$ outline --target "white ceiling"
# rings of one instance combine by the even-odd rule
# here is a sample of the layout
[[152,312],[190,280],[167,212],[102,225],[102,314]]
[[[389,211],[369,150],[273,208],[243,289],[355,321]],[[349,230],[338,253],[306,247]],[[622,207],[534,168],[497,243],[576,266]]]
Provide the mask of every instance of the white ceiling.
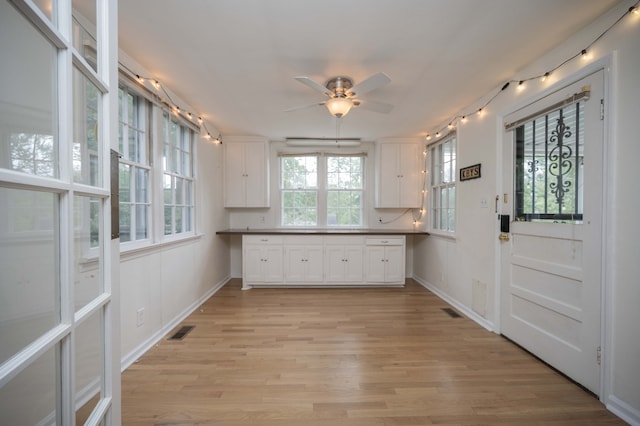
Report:
[[119,2],[119,42],[121,48],[207,119],[209,123],[224,135],[260,135],[275,139],[290,137],[336,137],[336,121],[323,106],[289,112],[284,109],[326,100],[325,96],[294,80],[295,76],[307,76],[322,84],[330,77],[341,75],[353,78],[356,84],[375,73],[384,72],[393,80],[389,84],[362,97],[395,105],[388,115],[356,108],[341,120],[340,136],[374,140],[380,137],[421,136],[516,75],[517,71],[555,46],[611,7],[617,0],[208,0],[128,0]]

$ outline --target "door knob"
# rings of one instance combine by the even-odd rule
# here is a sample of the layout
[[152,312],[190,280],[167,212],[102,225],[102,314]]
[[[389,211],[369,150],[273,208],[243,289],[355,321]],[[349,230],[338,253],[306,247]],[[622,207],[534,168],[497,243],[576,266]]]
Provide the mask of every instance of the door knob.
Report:
[[501,233],[499,236],[499,240],[505,242],[510,240],[510,235],[507,233]]

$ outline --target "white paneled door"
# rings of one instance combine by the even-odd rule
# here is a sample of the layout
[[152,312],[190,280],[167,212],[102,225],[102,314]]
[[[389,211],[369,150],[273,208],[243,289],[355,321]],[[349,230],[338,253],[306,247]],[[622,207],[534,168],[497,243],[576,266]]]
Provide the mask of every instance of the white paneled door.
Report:
[[502,229],[500,248],[501,264],[501,333],[596,394],[600,393],[601,322],[603,203],[603,87],[604,71],[598,71],[506,117],[503,151],[503,192],[500,196],[500,215],[509,215],[510,230]]

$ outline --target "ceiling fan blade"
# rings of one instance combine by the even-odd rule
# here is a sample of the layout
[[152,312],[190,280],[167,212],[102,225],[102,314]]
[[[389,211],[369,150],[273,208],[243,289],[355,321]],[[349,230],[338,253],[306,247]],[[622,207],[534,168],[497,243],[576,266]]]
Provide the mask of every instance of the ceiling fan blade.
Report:
[[329,96],[333,96],[333,92],[332,92],[324,86],[307,77],[306,77],[300,76],[302,77],[295,77],[295,81],[296,80],[302,83],[315,90],[325,94]]
[[290,112],[304,109],[311,108],[317,106],[325,105],[326,102],[316,102],[316,103],[300,106],[287,109],[284,110],[284,112]]
[[393,110],[394,106],[390,104],[382,102],[369,100],[363,100],[357,99],[359,100],[354,100],[354,106],[364,109],[376,112],[385,114],[389,113]]
[[391,80],[385,73],[381,72],[373,75],[356,85],[349,90],[350,93],[353,93],[353,96],[359,96],[366,93],[379,88],[389,83]]

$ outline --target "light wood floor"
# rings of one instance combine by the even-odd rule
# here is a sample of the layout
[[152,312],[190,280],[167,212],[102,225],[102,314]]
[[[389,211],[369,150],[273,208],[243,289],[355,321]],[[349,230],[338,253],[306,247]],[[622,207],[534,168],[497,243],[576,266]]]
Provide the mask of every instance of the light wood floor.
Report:
[[240,280],[232,280],[182,324],[196,326],[182,341],[163,340],[122,374],[123,425],[275,425],[331,426],[336,425],[521,424],[625,424],[606,409],[595,397],[505,339],[485,330],[467,318],[452,318],[441,309],[449,306],[412,280],[402,289],[255,289],[242,292]]

